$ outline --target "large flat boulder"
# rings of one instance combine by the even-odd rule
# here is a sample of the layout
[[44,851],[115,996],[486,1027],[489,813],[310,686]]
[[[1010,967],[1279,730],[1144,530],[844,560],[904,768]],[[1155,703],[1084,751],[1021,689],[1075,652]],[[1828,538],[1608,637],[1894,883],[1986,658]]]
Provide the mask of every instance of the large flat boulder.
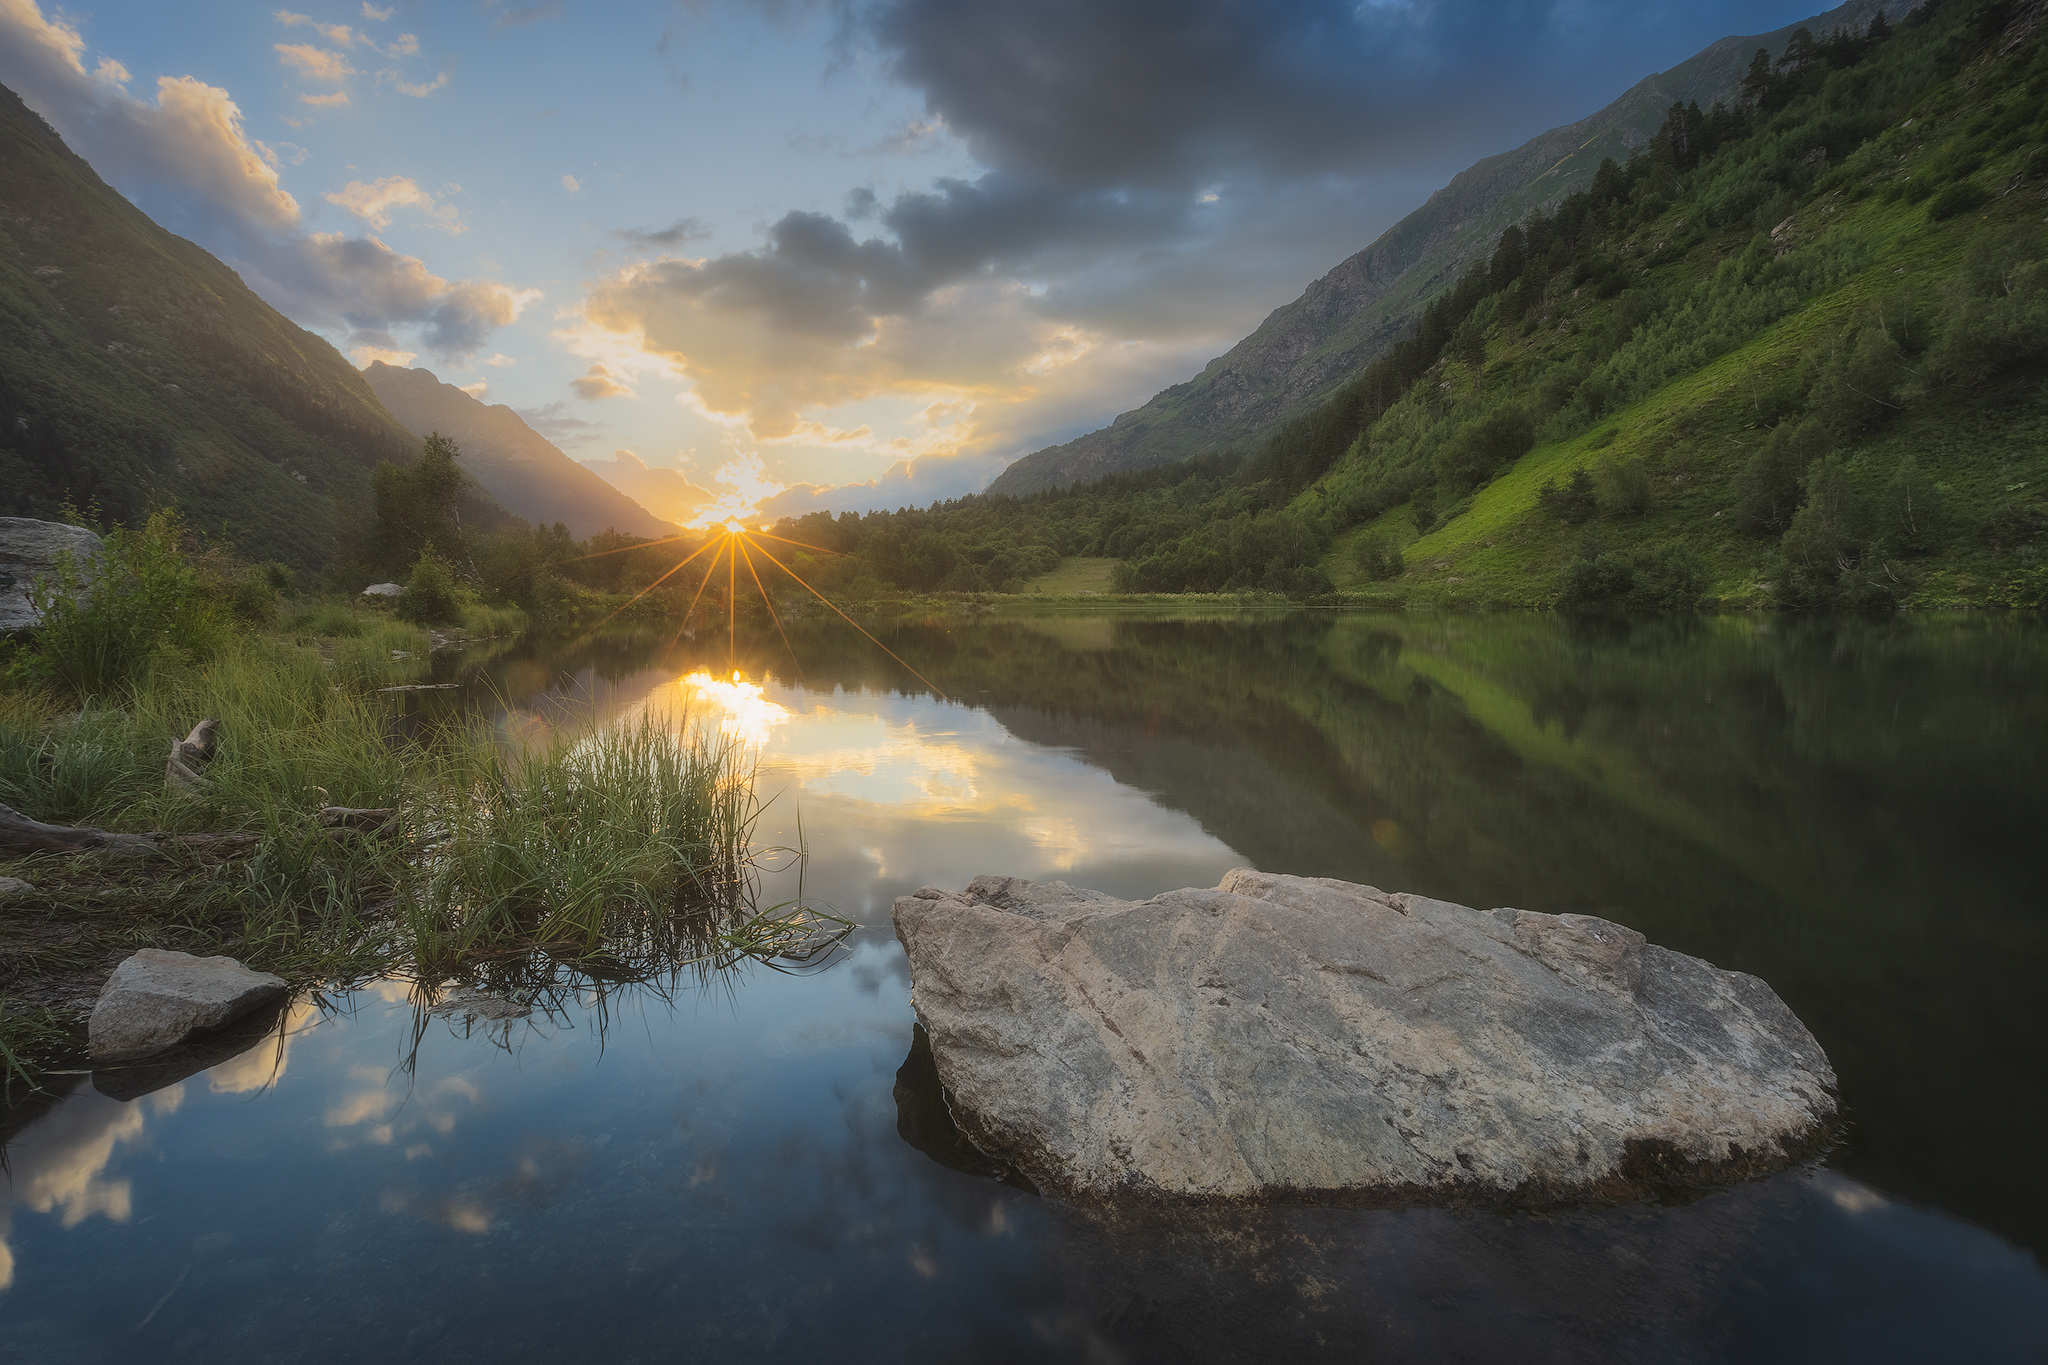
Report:
[[288,989],[282,978],[248,969],[229,956],[201,957],[174,951],[143,948],[122,961],[103,986],[88,1024],[89,1056],[94,1063],[122,1062],[153,1055],[180,1043],[197,1030],[217,1028],[282,995]]
[[99,536],[87,528],[26,518],[0,517],[0,633],[30,629],[39,619],[27,593],[35,579],[55,579],[61,555],[68,552],[82,570],[102,546]]
[[1521,1202],[1630,1197],[1666,1186],[1716,1183],[1780,1168],[1803,1157],[1827,1134],[1837,1110],[1833,1069],[1809,1032],[1762,980],[1649,944],[1640,933],[1595,917],[1473,908],[1354,884],[1236,870],[1215,889],[1186,889],[1131,903],[1063,884],[979,876],[961,893],[929,888],[895,901],[894,920],[911,966],[915,1007],[960,1130],[1046,1193],[1081,1199],[1342,1200],[1369,1202]]

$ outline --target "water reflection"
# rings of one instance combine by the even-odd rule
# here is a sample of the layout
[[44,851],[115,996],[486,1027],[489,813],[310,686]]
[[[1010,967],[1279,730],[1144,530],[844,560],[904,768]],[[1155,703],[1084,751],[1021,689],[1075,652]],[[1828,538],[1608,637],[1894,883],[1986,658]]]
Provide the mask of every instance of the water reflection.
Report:
[[[1,1344],[27,1360],[153,1360],[180,1353],[332,1360],[913,1359],[2026,1359],[2048,1335],[2041,1177],[2004,1155],[2044,1108],[2043,875],[2027,841],[2043,817],[2048,632],[2016,622],[1714,622],[1592,630],[1541,620],[1316,617],[1258,621],[897,622],[882,638],[959,702],[929,696],[849,631],[794,622],[800,673],[772,633],[739,649],[620,634],[497,656],[474,691],[403,697],[423,725],[460,706],[492,708],[508,735],[684,704],[758,751],[769,842],[809,846],[805,891],[868,925],[832,970],[798,979],[757,967],[640,985],[550,976],[519,1020],[437,1018],[404,983],[294,1006],[268,1044],[123,1101],[87,1084],[10,1118]],[[1065,1208],[1003,1184],[952,1137],[918,1056],[890,898],[997,870],[1139,895],[1213,880],[1240,862],[1495,904],[1610,914],[1673,946],[1764,975],[1814,1027],[1842,1073],[1855,1123],[1831,1164],[1673,1206],[1498,1215],[1310,1209],[1177,1218]]]

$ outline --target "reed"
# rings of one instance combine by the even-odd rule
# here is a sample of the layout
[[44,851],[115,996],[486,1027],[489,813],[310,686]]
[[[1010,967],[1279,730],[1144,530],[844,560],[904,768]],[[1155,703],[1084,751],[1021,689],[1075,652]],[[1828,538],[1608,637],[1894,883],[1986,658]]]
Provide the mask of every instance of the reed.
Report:
[[[231,638],[201,664],[170,661],[79,711],[49,692],[0,692],[0,801],[46,820],[126,830],[248,832],[254,847],[232,858],[194,853],[126,861],[98,854],[35,858],[1,870],[30,877],[53,901],[92,919],[98,943],[128,942],[232,954],[291,979],[344,983],[394,973],[432,982],[528,953],[557,962],[604,961],[640,977],[682,962],[789,950],[844,923],[797,906],[762,912],[754,904],[756,802],[751,764],[734,744],[680,716],[649,716],[520,748],[480,721],[405,731],[379,687],[415,673],[427,643],[408,627],[371,618],[356,636],[315,646],[276,636]],[[202,715],[220,718],[220,749],[196,792],[168,788],[163,771],[169,744]],[[398,809],[386,835],[337,834],[318,820],[326,806]],[[114,906],[125,934],[111,930]]]

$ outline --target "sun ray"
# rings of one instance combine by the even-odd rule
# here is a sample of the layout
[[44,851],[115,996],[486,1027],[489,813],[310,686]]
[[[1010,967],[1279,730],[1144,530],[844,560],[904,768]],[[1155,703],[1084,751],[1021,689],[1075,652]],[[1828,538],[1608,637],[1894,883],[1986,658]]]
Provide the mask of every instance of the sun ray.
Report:
[[684,567],[702,553],[704,548],[709,548],[709,544],[680,561],[668,571],[649,584],[606,618],[600,625],[607,624]]
[[687,627],[702,596],[714,574],[719,554],[714,553],[713,558],[707,568],[704,578],[701,582],[698,590],[684,616],[684,629]]
[[783,627],[772,601],[753,563],[746,535],[738,538],[741,551],[746,557],[750,573],[774,624],[792,658],[801,680],[801,662]]
[[754,533],[769,539],[777,540],[783,543],[823,553],[844,557],[856,557],[847,552],[839,551],[783,537],[765,531]]
[[572,563],[637,550],[650,548],[692,539],[687,533],[676,535],[571,557],[559,562]]
[[728,529],[729,544],[734,548],[728,549],[728,603],[729,633],[728,666],[732,665],[736,658],[736,553],[740,533]]
[[813,594],[822,602],[930,689],[942,700],[951,701],[950,697],[864,628],[823,594],[775,557],[764,547],[757,547],[773,563]]

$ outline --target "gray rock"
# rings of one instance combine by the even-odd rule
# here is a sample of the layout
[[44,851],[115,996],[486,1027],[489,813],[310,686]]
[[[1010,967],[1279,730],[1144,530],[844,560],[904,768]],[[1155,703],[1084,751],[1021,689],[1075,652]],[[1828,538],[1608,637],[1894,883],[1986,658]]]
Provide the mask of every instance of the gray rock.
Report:
[[1761,980],[1648,944],[1640,933],[1594,917],[1472,908],[1335,881],[1239,871],[1214,890],[1186,889],[1133,903],[1059,884],[980,876],[961,894],[928,888],[895,902],[894,919],[913,971],[914,1001],[957,1124],[974,1143],[1047,1192],[1072,1198],[1331,1199],[1376,1202],[1542,1201],[1633,1196],[1664,1186],[1717,1182],[1784,1167],[1823,1139],[1836,1112],[1834,1072],[1812,1035]]
[[21,878],[9,877],[0,877],[0,901],[3,901],[31,894],[36,890],[33,884]]
[[363,590],[361,595],[368,597],[395,599],[402,595],[403,589],[400,585],[393,583],[380,583],[370,585]]
[[180,1043],[195,1030],[216,1028],[284,993],[287,983],[272,974],[254,972],[226,955],[203,958],[176,951],[142,949],[120,963],[101,990],[88,1025],[89,1053],[95,1064],[146,1057]]
[[100,536],[86,528],[25,518],[0,517],[0,633],[33,628],[39,618],[27,594],[35,579],[53,580],[58,571],[60,555],[69,552],[82,569],[96,556],[101,544]]

